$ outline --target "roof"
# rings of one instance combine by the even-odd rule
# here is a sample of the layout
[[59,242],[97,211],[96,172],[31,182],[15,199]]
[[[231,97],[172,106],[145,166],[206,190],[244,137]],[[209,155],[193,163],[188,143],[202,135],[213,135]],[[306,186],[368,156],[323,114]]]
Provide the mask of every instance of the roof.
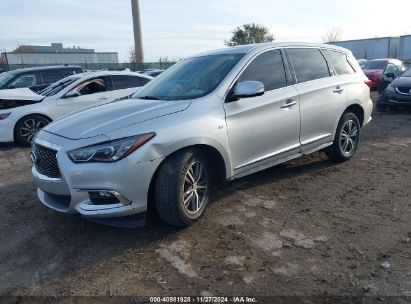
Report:
[[237,54],[235,53],[244,54],[249,53],[254,51],[258,51],[271,48],[282,47],[290,47],[294,46],[299,47],[310,47],[327,48],[334,49],[346,52],[351,52],[344,48],[338,46],[327,44],[321,44],[298,42],[269,42],[271,43],[251,44],[232,47],[220,49],[202,53],[189,57],[190,58],[205,56],[209,55],[232,54]]
[[10,73],[15,74],[23,73],[28,72],[35,72],[47,70],[64,69],[82,68],[80,66],[72,65],[62,65],[60,66],[47,66],[39,67],[23,68],[10,71]]
[[134,72],[118,71],[96,71],[92,72],[85,72],[69,76],[70,77],[79,77],[77,76],[86,77],[97,77],[108,76],[117,75],[134,76],[138,76],[149,79],[153,79],[153,77],[139,73]]

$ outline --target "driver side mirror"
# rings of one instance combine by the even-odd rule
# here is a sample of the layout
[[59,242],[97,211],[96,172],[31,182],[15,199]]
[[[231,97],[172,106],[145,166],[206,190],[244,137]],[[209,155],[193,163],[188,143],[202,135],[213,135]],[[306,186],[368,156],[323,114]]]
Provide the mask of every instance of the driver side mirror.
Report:
[[395,79],[393,78],[395,78],[395,74],[391,72],[387,73],[386,72],[386,77],[389,78]]
[[81,95],[77,92],[69,92],[63,97],[64,99],[78,97]]
[[15,85],[11,84],[6,87],[9,89],[15,89]]
[[265,91],[264,85],[262,82],[258,81],[242,81],[244,82],[240,82],[234,87],[232,96],[231,97],[231,101],[243,98],[247,98],[259,96],[263,95]]

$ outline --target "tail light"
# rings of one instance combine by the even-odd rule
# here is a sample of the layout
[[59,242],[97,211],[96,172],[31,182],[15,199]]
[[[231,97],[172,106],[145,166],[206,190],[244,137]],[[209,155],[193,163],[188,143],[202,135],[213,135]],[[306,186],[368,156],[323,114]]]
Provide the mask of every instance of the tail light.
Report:
[[368,79],[364,81],[366,85],[370,88],[372,88],[373,82],[369,79]]

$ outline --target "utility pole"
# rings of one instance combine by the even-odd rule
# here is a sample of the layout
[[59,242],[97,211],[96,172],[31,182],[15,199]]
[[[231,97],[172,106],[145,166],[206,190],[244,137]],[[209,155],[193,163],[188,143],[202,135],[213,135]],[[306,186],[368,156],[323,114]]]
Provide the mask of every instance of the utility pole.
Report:
[[137,63],[143,63],[144,61],[143,45],[142,40],[141,20],[139,0],[131,0],[132,12],[133,19],[134,37],[135,50],[134,53],[135,59]]

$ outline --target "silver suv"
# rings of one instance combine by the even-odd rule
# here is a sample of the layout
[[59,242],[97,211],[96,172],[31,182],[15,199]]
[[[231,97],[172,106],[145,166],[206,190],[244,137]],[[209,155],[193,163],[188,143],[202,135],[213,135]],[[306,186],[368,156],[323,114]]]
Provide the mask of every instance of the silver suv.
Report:
[[146,213],[149,203],[154,205],[163,220],[171,225],[184,226],[192,224],[203,214],[210,196],[211,186],[220,180],[233,180],[303,155],[322,149],[335,161],[345,161],[351,158],[358,148],[361,128],[371,121],[372,104],[367,79],[349,50],[333,46],[296,43],[275,43],[236,47],[201,54],[181,61],[149,83],[130,99],[95,107],[66,117],[47,126],[35,137],[31,157],[33,162],[32,173],[38,185],[38,196],[42,203],[55,210],[66,213],[78,213],[88,218],[106,221]]

